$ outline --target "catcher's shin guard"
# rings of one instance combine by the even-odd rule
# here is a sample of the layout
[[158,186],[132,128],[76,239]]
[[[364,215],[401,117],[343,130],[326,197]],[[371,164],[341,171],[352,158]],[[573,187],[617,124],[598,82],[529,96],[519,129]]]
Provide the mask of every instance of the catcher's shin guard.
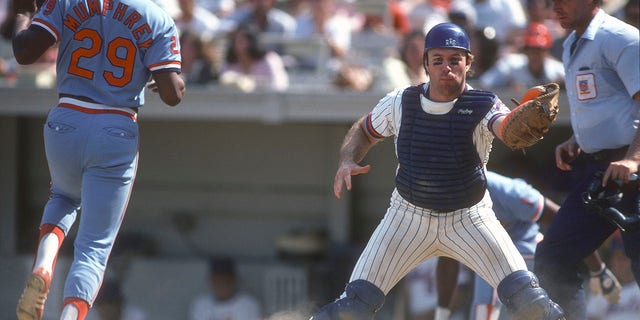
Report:
[[348,284],[345,290],[346,296],[331,303],[326,305],[313,315],[310,320],[370,320],[374,319],[375,314],[383,305],[385,298],[384,293],[377,287],[371,283],[365,280],[359,279]]
[[549,298],[546,291],[539,286],[537,277],[532,272],[524,270],[520,270],[512,273],[503,279],[498,286],[497,291],[499,297],[512,319],[517,320],[556,320],[565,319],[563,309]]

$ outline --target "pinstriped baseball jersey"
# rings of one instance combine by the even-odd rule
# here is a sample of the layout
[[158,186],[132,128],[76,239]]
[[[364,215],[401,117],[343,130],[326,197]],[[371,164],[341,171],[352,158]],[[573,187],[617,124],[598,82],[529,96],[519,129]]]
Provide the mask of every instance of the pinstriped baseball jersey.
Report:
[[[404,199],[395,189],[391,197],[390,205],[384,217],[374,232],[358,261],[350,278],[350,282],[359,279],[367,280],[379,287],[385,294],[411,270],[424,261],[434,256],[449,256],[465,264],[495,287],[508,275],[517,270],[527,270],[526,264],[492,210],[492,203],[487,191],[482,200],[473,206],[450,212],[440,212],[415,206]],[[403,88],[393,91],[383,98],[367,117],[367,130],[372,136],[381,138],[393,136],[396,143],[401,121]],[[473,131],[473,141],[484,166],[488,160],[494,136],[490,129],[493,119],[510,112],[499,99]],[[421,104],[425,112],[436,114],[444,114],[451,110],[456,101],[436,103],[421,95]]]
[[177,29],[171,17],[153,2],[146,0],[48,0],[34,17],[32,25],[45,29],[60,45],[56,67],[58,92],[63,95],[81,96],[101,104],[114,107],[141,107],[144,103],[143,90],[153,71],[166,70],[180,72],[181,61]]

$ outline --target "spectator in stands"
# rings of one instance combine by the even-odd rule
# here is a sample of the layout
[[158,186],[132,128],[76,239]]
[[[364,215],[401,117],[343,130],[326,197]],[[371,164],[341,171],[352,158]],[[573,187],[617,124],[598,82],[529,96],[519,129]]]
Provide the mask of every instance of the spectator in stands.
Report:
[[525,9],[529,24],[535,22],[544,24],[548,28],[553,40],[550,50],[551,56],[558,60],[561,60],[562,50],[562,44],[569,32],[563,28],[555,17],[555,12],[554,14],[551,8],[551,0],[525,0]]
[[260,305],[254,297],[248,294],[240,292],[238,288],[238,281],[235,264],[234,260],[228,257],[215,257],[210,259],[209,264],[209,276],[210,292],[197,297],[193,299],[189,307],[189,320],[215,319],[234,320],[257,320],[262,319]]
[[341,11],[337,10],[335,0],[309,0],[309,10],[297,16],[296,23],[295,36],[299,38],[308,38],[318,36],[325,40],[329,48],[331,57],[339,59],[345,57],[350,50],[352,30],[348,15]]
[[222,59],[219,48],[220,42],[217,38],[211,39],[207,38],[196,32],[182,32],[180,39],[182,62],[182,74],[188,84],[204,85],[218,82],[219,70],[222,63]]
[[402,4],[403,0],[388,0],[388,11],[390,16],[392,28],[400,35],[405,35],[411,32],[411,27],[406,7]]
[[285,11],[275,7],[276,0],[248,0],[242,5],[237,6],[235,10],[223,19],[224,28],[228,30],[232,30],[242,26],[252,26],[261,32],[268,33],[272,33],[287,36],[292,35],[295,30],[295,19]]
[[449,22],[448,18],[448,14],[453,0],[423,0],[409,7],[407,13],[410,25],[412,30],[416,29],[421,30],[426,34],[434,25],[444,22]]
[[404,36],[401,40],[397,56],[391,56],[385,59],[383,63],[384,77],[384,84],[380,84],[387,92],[396,88],[412,85],[416,85],[427,82],[429,78],[422,64],[423,60],[424,42],[424,33],[420,30],[414,30]]
[[310,8],[310,0],[288,0],[285,4],[284,11],[290,15],[295,19],[302,15],[309,14]]
[[15,86],[17,79],[17,71],[18,65],[14,58],[4,57],[0,57],[0,83],[3,86],[11,87]]
[[227,50],[224,62],[221,67],[219,81],[222,85],[235,87],[245,92],[262,91],[285,91],[289,86],[289,77],[281,57],[278,53],[265,49],[259,39],[261,33],[251,26],[242,26],[229,34],[227,42]]
[[209,11],[218,17],[223,18],[227,16],[235,10],[236,6],[236,0],[198,0],[198,6],[202,7]]
[[122,291],[120,283],[115,279],[105,279],[95,300],[94,305],[87,316],[86,320],[143,320],[148,319],[145,311],[141,308],[132,304],[128,303],[126,298]]
[[511,53],[502,58],[490,69],[485,72],[479,79],[481,88],[488,90],[509,89],[515,92],[523,92],[528,88],[533,86],[550,82],[555,82],[560,84],[564,84],[564,69],[561,61],[557,60],[550,55],[550,50],[552,43],[552,38],[548,29],[544,24],[535,22],[530,24],[524,36],[524,46],[521,53]]
[[353,63],[343,63],[333,76],[332,81],[333,85],[338,88],[344,90],[361,92],[369,90],[374,85],[374,78],[373,71],[363,64]]
[[209,41],[219,33],[221,32],[221,23],[219,18],[207,9],[198,4],[196,0],[178,0],[180,11],[179,15],[174,19],[181,34],[185,33],[198,34],[203,41]]
[[492,28],[478,28],[477,23],[477,14],[474,7],[469,2],[463,1],[454,1],[451,6],[448,17],[451,22],[460,26],[466,31],[469,36],[471,47],[479,48],[475,54],[474,62],[468,79],[473,82],[487,70],[492,67],[497,59],[499,51],[499,45]]
[[483,31],[484,35],[490,39],[495,38],[499,45],[499,55],[517,51],[518,47],[514,45],[514,40],[520,35],[527,25],[527,18],[522,4],[520,0],[472,0],[477,16],[477,28]]
[[550,0],[525,0],[525,8],[528,21],[529,24],[535,22],[544,24],[548,28],[551,35],[553,39],[556,39],[565,36],[566,32],[561,26],[557,19],[555,19],[555,15],[551,9]]
[[477,28],[477,14],[474,6],[470,5],[470,3],[463,1],[454,1],[451,5],[450,9],[448,13],[448,17],[449,21],[456,24],[460,26],[470,35],[474,33]]

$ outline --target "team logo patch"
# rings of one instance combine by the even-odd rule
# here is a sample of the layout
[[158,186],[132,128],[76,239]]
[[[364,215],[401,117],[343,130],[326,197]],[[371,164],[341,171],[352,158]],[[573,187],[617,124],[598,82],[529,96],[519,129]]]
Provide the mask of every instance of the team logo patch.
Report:
[[593,99],[597,97],[597,90],[595,80],[595,75],[592,73],[585,74],[580,74],[576,76],[576,87],[578,100],[588,100]]
[[456,40],[452,38],[449,38],[445,40],[445,45],[448,46],[457,46],[457,42]]

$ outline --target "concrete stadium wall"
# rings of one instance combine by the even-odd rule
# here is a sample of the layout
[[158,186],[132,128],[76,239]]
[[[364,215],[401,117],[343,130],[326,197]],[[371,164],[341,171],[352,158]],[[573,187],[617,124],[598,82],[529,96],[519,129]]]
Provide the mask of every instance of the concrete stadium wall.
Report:
[[[322,270],[306,268],[310,264],[321,265],[315,257],[310,258],[302,253],[332,252],[343,270],[339,275],[333,275],[336,286],[324,288],[322,299],[335,296],[351,267],[350,263],[384,214],[392,187],[396,163],[391,140],[384,141],[372,150],[364,161],[374,167],[369,174],[354,178],[354,189],[339,201],[333,196],[332,186],[340,144],[351,123],[372,108],[385,93],[314,92],[275,94],[248,94],[223,90],[195,89],[189,91],[183,103],[177,108],[163,107],[155,96],[150,96],[140,115],[140,166],[133,195],[121,230],[122,240],[120,251],[136,250],[146,258],[164,261],[158,268],[179,269],[174,263],[201,259],[210,254],[230,254],[250,266],[279,264],[286,257],[291,258],[313,277],[322,279]],[[0,89],[0,145],[4,146],[0,158],[0,231],[3,235],[0,245],[0,261],[19,260],[18,265],[28,268],[35,245],[38,224],[48,193],[49,179],[42,141],[42,127],[47,111],[56,100],[55,92],[47,90],[19,89]],[[556,143],[569,137],[568,116],[565,97],[561,97],[561,114],[557,123],[542,142],[523,153],[510,150],[495,142],[489,168],[505,173],[520,174],[545,187],[553,182],[553,149]],[[20,288],[26,276],[15,264],[1,273]],[[17,297],[13,285],[0,288],[0,301],[14,301]],[[73,244],[68,240],[63,246],[63,256],[69,256]],[[141,262],[142,270],[152,271],[154,265]],[[516,93],[499,93],[505,102]],[[14,302],[1,306],[13,308]]]

